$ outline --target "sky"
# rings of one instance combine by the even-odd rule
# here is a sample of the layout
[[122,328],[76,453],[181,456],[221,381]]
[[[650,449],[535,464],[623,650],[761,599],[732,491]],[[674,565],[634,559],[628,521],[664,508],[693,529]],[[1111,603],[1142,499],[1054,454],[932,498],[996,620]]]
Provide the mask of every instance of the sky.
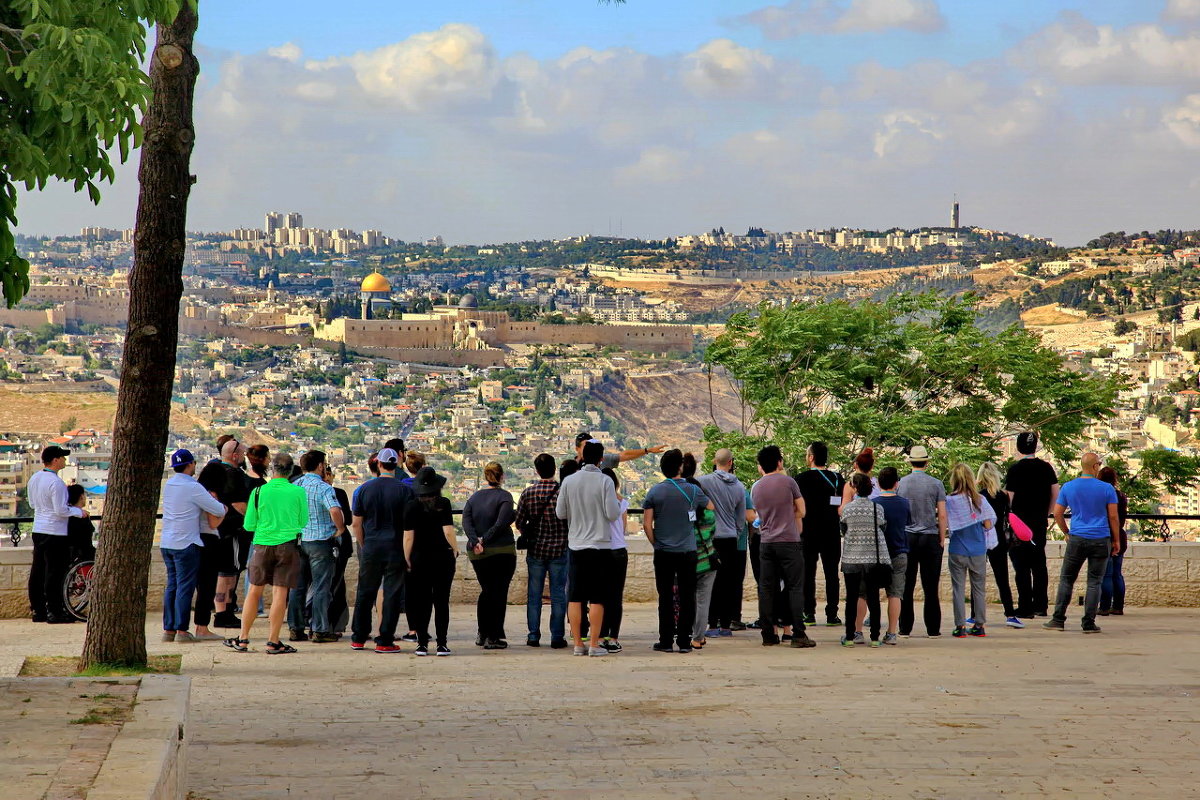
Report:
[[[202,0],[196,50],[200,62],[189,230],[261,227],[267,210],[300,211],[310,227],[379,229],[395,238],[481,244],[597,233],[659,238],[723,227],[728,231],[947,225],[954,195],[961,203],[963,224],[1051,237],[1063,245],[1081,244],[1105,231],[1200,227],[1192,200],[1200,191],[1200,0],[775,0],[635,0],[613,5],[589,0],[463,0],[435,3],[400,0],[357,0],[337,7],[308,0]],[[82,226],[132,227],[137,195],[135,153],[97,207],[62,186],[20,195],[18,232],[43,234],[76,233]]]

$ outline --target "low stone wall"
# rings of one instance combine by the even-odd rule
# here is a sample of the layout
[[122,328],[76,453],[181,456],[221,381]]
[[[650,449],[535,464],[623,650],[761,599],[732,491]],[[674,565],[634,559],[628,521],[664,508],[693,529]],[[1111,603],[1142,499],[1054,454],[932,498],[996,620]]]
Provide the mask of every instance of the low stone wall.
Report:
[[[1130,545],[1123,565],[1127,587],[1126,606],[1200,607],[1200,542],[1180,543],[1135,543]],[[27,584],[32,552],[32,547],[2,547],[0,551],[0,619],[28,616]],[[625,597],[630,603],[656,600],[651,547],[643,538],[629,539],[629,563]],[[459,559],[452,597],[455,603],[473,603],[478,595],[478,584],[468,558],[464,555]],[[148,601],[150,610],[160,610],[165,582],[165,570],[161,557],[152,558]],[[1049,542],[1047,548],[1051,603],[1055,594],[1064,542]],[[509,593],[509,603],[524,604],[526,595],[526,575],[524,554],[518,556],[517,572]],[[757,591],[748,565],[744,590],[745,599],[753,604]],[[951,596],[948,570],[943,569],[940,593],[942,599],[948,602]],[[347,581],[353,593],[357,575],[356,561],[352,560],[347,571]],[[994,579],[989,571],[988,594],[992,602],[998,601]],[[823,606],[823,579],[818,569],[817,585],[818,605]],[[1076,584],[1076,594],[1082,594],[1086,578],[1082,573]],[[922,597],[919,586],[915,595]]]
[[87,795],[90,800],[184,800],[187,787],[187,746],[191,736],[188,718],[190,706],[190,678],[164,675],[147,675],[142,677],[131,719],[124,723]]

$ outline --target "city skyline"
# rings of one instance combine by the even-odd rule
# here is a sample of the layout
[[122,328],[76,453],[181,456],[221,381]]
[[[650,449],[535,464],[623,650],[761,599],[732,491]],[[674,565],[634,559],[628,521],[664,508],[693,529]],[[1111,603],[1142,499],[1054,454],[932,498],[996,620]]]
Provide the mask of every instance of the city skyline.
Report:
[[[962,224],[1025,232],[1076,245],[1106,231],[1196,227],[1188,212],[1193,186],[1185,166],[1200,147],[1200,94],[1191,93],[1200,65],[1200,1],[1097,2],[1078,12],[1069,3],[1021,1],[984,9],[961,0],[797,0],[773,7],[760,2],[556,3],[527,1],[505,10],[470,1],[447,8],[403,9],[370,2],[334,20],[316,16],[316,5],[207,3],[197,38],[203,73],[197,91],[197,150],[189,229],[222,231],[278,205],[302,206],[328,226],[377,229],[409,242],[442,234],[448,243],[517,241],[616,232],[652,239],[712,228],[909,228],[944,224],[949,197],[964,197]],[[21,194],[19,233],[57,234],[87,226],[130,227],[136,195],[136,161],[121,168],[99,209],[64,188]]]

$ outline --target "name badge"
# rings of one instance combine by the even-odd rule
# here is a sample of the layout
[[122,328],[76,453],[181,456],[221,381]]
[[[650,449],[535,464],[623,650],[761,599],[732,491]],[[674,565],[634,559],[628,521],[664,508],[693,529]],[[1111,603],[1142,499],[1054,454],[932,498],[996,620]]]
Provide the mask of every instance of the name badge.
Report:
[[840,496],[831,496],[828,503],[832,506],[840,506],[842,500]]
[[693,523],[697,521],[697,512],[693,509],[688,512],[689,521]]

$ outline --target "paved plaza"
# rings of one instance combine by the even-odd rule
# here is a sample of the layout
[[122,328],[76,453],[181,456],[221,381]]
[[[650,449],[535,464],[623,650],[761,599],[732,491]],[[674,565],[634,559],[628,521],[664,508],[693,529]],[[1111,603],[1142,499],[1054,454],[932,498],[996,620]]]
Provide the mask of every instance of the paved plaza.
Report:
[[[1066,633],[992,627],[986,640],[912,637],[896,648],[838,647],[838,629],[816,628],[817,649],[763,648],[753,631],[712,642],[701,653],[653,654],[653,607],[628,607],[624,654],[591,659],[520,645],[524,607],[509,607],[510,650],[486,653],[471,644],[473,608],[453,608],[450,659],[354,652],[345,644],[301,644],[298,655],[236,654],[217,644],[151,645],[152,652],[184,652],[184,672],[193,679],[189,786],[197,799],[351,798],[724,797],[745,793],[760,798],[1187,797],[1200,782],[1200,674],[1200,611],[1132,608],[1126,617],[1101,619],[1103,635],[1084,636],[1074,616]],[[3,621],[0,625],[0,668],[24,655],[78,653],[84,628]]]

